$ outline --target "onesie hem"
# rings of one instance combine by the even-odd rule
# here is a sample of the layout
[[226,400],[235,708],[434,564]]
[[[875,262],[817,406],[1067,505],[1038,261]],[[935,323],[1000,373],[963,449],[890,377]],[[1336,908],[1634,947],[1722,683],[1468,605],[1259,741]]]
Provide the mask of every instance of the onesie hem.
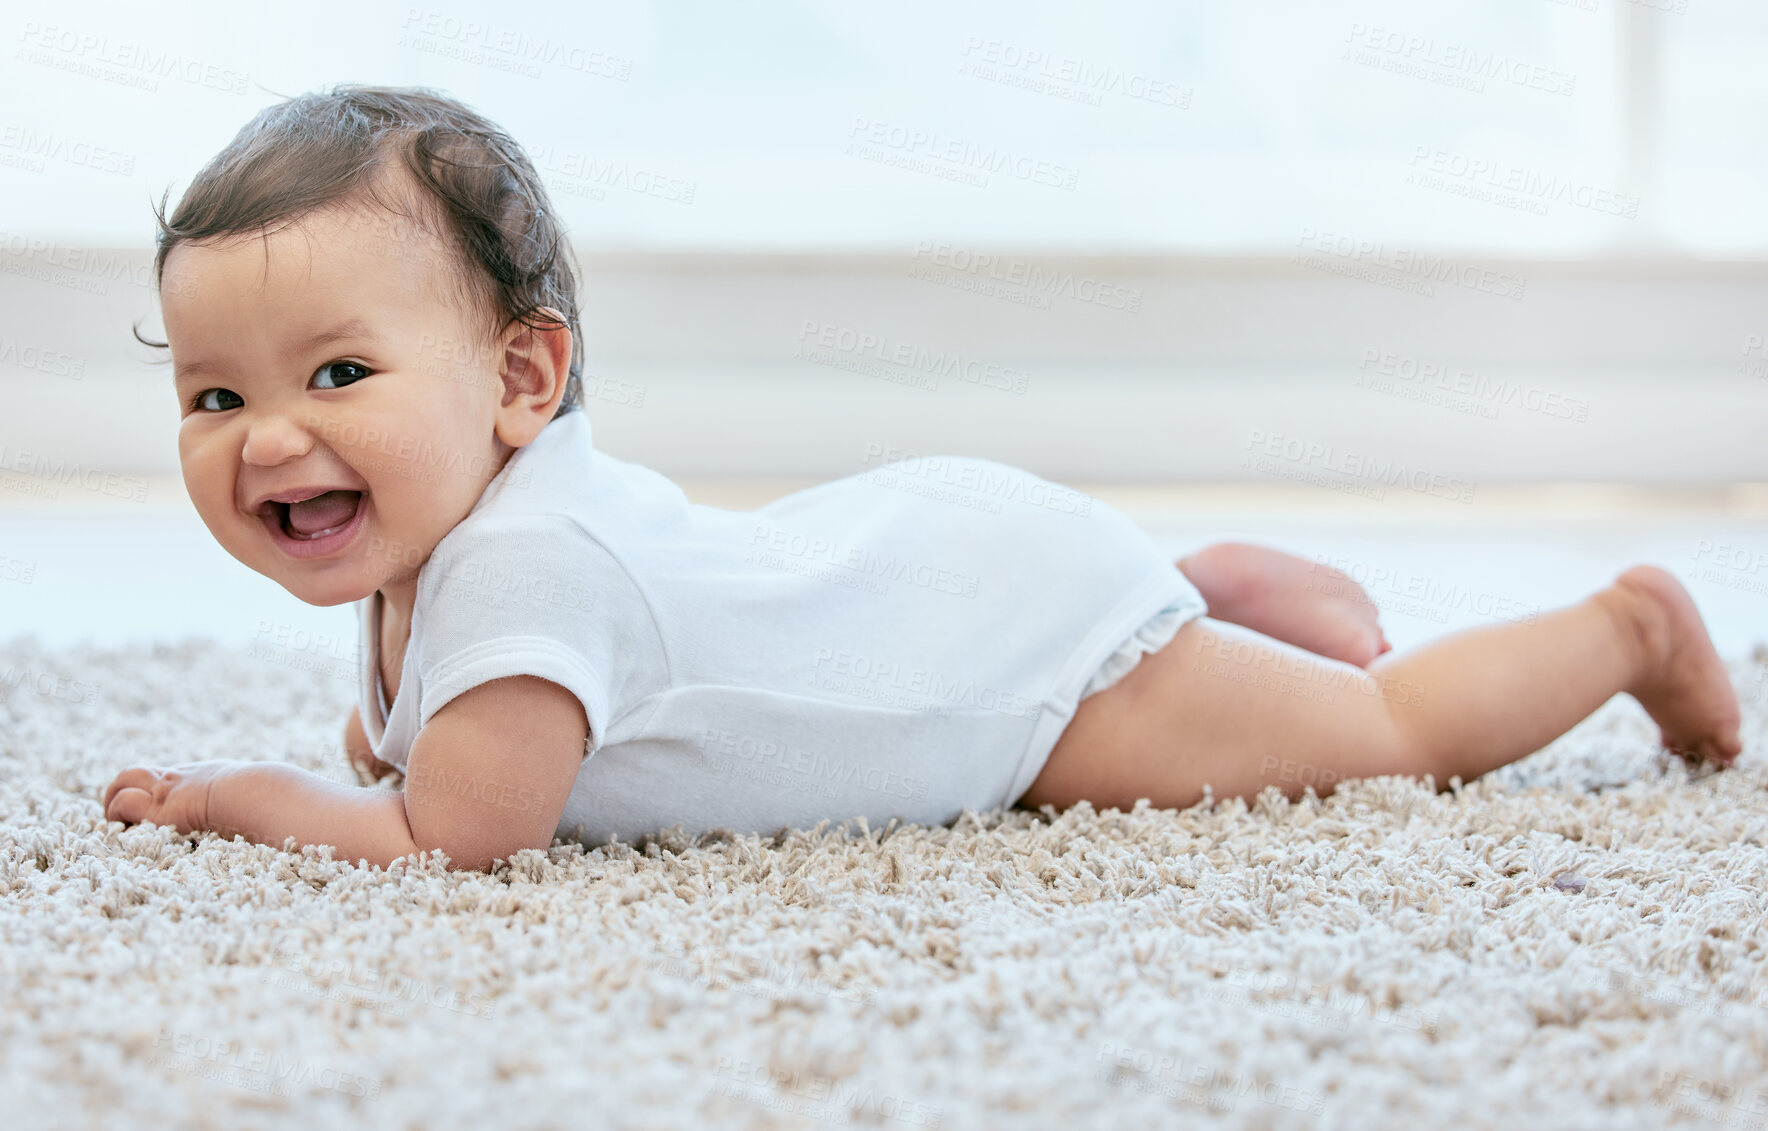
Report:
[[1146,621],[1105,660],[1079,695],[1080,702],[1115,685],[1138,665],[1142,656],[1164,648],[1184,624],[1195,617],[1188,597],[1163,608]]
[[1081,693],[1092,681],[1100,666],[1131,638],[1136,637],[1145,621],[1171,607],[1194,606],[1194,611],[1174,626],[1174,635],[1182,624],[1207,614],[1207,604],[1191,582],[1173,564],[1168,571],[1160,571],[1122,600],[1071,654],[1044,700],[1042,712],[1000,807],[1011,807],[1030,789],[1081,702]]

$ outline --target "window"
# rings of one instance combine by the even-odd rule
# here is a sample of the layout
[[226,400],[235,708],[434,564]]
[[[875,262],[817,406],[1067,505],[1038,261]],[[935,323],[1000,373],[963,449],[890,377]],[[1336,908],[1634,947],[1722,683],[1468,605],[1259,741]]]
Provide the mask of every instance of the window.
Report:
[[1494,0],[1490,2],[1119,0],[1104,9],[1065,3],[682,3],[525,6],[444,3],[280,5],[241,21],[219,0],[193,0],[171,21],[157,10],[113,1],[37,13],[13,24],[14,53],[0,71],[0,177],[12,233],[89,245],[140,246],[152,236],[145,199],[186,180],[257,109],[275,97],[349,79],[434,85],[474,103],[529,147],[582,245],[634,249],[900,250],[927,238],[1050,250],[1259,256],[1286,253],[1306,230],[1503,256],[1584,257],[1644,251],[1726,258],[1760,255],[1768,241],[1759,135],[1768,113],[1768,11],[1745,0]]

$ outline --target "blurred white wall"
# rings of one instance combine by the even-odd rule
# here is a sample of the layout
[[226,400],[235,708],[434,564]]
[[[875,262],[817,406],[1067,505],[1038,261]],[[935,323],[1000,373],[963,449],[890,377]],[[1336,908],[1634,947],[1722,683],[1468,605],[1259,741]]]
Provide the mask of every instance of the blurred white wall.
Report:
[[24,2],[0,23],[0,465],[8,487],[76,465],[126,476],[175,472],[175,412],[166,371],[128,336],[132,320],[158,330],[148,275],[152,201],[187,180],[255,111],[282,96],[344,80],[433,85],[473,103],[528,145],[571,229],[585,269],[585,325],[598,437],[608,450],[672,473],[845,474],[883,450],[975,452],[1072,479],[1278,479],[1308,462],[1247,463],[1273,437],[1470,480],[1581,479],[1700,482],[1768,479],[1754,427],[1768,403],[1768,217],[1764,197],[1768,9],[1739,0],[1564,0],[1113,3],[718,4],[37,4]]

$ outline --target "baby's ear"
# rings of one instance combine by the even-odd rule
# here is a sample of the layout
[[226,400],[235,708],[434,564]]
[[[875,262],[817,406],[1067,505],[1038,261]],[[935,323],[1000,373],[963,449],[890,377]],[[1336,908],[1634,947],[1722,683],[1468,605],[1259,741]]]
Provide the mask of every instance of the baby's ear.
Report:
[[503,386],[500,418],[512,426],[514,434],[502,438],[516,447],[529,442],[551,419],[567,388],[572,350],[572,334],[559,312],[551,308],[539,308],[523,321],[514,322],[504,334],[499,376]]

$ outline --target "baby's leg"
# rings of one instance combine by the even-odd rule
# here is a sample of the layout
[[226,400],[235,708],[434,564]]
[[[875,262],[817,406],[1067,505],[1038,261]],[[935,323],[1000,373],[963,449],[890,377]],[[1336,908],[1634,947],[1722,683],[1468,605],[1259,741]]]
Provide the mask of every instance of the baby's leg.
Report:
[[1250,801],[1268,784],[1295,798],[1310,784],[1323,796],[1345,778],[1391,774],[1470,779],[1538,750],[1623,690],[1632,693],[1659,724],[1665,744],[1686,756],[1728,763],[1741,750],[1738,701],[1692,601],[1674,577],[1654,567],[1635,567],[1586,601],[1542,614],[1534,624],[1497,624],[1466,629],[1373,662],[1367,671],[1303,651],[1254,631],[1205,617],[1186,624],[1165,648],[1144,657],[1118,684],[1084,700],[1021,804],[1066,807],[1081,799],[1127,809],[1144,796],[1158,807],[1186,807],[1200,800],[1207,783],[1218,798],[1238,795]]
[[1206,600],[1211,618],[1240,625],[1317,654],[1363,667],[1391,648],[1378,623],[1378,608],[1357,582],[1337,569],[1270,548],[1246,543],[1217,543],[1178,560],[1176,564]]

